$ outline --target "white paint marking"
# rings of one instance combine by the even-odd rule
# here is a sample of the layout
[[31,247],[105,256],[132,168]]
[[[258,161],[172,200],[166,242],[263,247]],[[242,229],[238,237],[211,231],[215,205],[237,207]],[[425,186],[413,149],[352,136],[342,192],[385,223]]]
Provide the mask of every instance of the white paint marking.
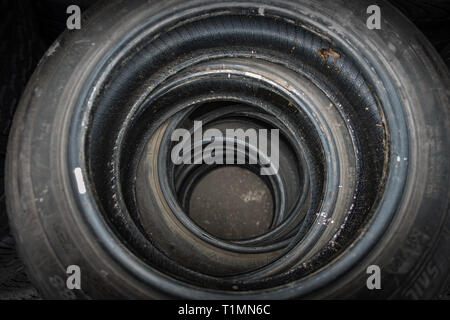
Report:
[[46,56],[50,56],[54,54],[56,51],[56,50],[60,45],[59,41],[55,41],[57,42],[53,43],[51,47],[47,50],[46,55]]
[[74,174],[76,179],[78,190],[80,194],[84,194],[86,193],[86,189],[83,177],[82,172],[80,167],[78,167],[74,169]]

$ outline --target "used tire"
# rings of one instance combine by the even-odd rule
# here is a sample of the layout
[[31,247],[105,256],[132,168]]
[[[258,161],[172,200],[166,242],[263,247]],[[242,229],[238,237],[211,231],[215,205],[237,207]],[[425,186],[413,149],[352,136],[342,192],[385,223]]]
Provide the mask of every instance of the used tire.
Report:
[[[87,11],[80,30],[64,33],[51,47],[29,83],[15,118],[8,151],[7,174],[7,200],[12,227],[22,256],[37,287],[46,298],[314,298],[433,298],[443,293],[450,265],[449,165],[449,74],[442,60],[422,34],[389,4],[376,0],[382,11],[381,30],[368,30],[366,9],[374,1],[314,1],[310,0],[230,1],[175,0],[171,1],[107,1]],[[214,126],[277,127],[283,144],[283,170],[271,183],[274,201],[274,223],[265,235],[237,241],[220,239],[202,229],[191,220],[184,204],[192,181],[205,167],[176,166],[168,160],[172,144],[167,140],[175,128],[191,128],[195,118]],[[66,288],[67,266],[79,265],[82,276],[80,291]],[[366,285],[368,266],[380,267],[382,283],[380,290],[370,290]]]

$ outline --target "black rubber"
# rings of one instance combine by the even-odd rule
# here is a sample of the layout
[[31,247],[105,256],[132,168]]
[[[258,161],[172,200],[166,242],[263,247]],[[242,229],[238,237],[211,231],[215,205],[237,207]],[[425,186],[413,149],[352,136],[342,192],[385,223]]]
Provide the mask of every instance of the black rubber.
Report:
[[[450,239],[449,190],[449,73],[440,57],[420,32],[391,6],[381,1],[375,1],[382,9],[382,30],[368,30],[366,8],[374,1],[175,1],[106,1],[86,12],[81,31],[67,32],[54,43],[30,81],[15,118],[8,153],[8,205],[13,230],[23,258],[37,287],[47,298],[302,298],[434,298],[443,293],[450,265],[448,245]],[[304,141],[301,146],[310,182],[310,195],[303,199],[308,213],[277,238],[251,239],[247,242],[226,242],[199,231],[183,214],[172,186],[171,165],[166,163],[168,144],[160,143],[185,110],[194,112],[208,101],[220,102],[222,108],[245,102],[264,118],[275,117],[286,127],[286,141]],[[66,267],[75,264],[82,269],[82,291],[65,288]],[[368,290],[366,268],[375,263],[382,271],[382,290]],[[260,249],[275,244],[278,251]],[[294,205],[292,218],[302,211]],[[141,190],[149,190],[147,198]]]

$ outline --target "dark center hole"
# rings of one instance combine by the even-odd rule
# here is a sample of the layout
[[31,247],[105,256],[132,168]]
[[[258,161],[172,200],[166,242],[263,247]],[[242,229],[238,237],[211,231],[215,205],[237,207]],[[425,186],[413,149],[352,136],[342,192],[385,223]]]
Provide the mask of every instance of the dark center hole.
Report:
[[259,176],[247,169],[234,166],[225,166],[216,169],[208,173],[197,183],[192,192],[189,204],[189,215],[198,225],[211,234],[219,238],[230,240],[240,240],[249,238],[263,234],[270,228],[273,216],[273,201],[271,192],[269,188],[266,184]]

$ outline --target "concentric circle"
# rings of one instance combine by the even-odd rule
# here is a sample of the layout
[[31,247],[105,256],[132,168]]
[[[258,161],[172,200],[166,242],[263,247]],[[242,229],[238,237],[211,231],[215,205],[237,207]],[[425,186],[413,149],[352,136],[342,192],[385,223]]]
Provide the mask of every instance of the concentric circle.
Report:
[[[70,140],[78,141],[84,151],[81,155],[73,146],[69,149],[69,167],[81,167],[90,182],[87,193],[80,198],[85,219],[118,262],[144,282],[180,296],[191,297],[234,295],[265,297],[290,297],[304,294],[334,278],[365,254],[389,222],[395,203],[402,191],[404,168],[391,166],[390,154],[407,151],[406,136],[399,134],[404,123],[395,95],[385,96],[383,89],[390,86],[381,68],[376,75],[357,53],[345,46],[337,34],[325,34],[314,29],[311,20],[303,14],[266,7],[263,17],[256,8],[229,3],[186,9],[178,8],[179,14],[160,21],[157,28],[135,30],[110,56],[87,87],[85,104],[74,116]],[[199,179],[216,168],[217,164],[195,163],[195,156],[202,154],[204,162],[236,156],[244,162],[234,164],[258,174],[271,167],[269,152],[247,141],[227,136],[227,129],[279,131],[279,168],[274,175],[260,175],[270,190],[273,203],[273,219],[266,233],[244,239],[222,239],[206,231],[189,216],[188,198]],[[183,145],[189,152],[188,162],[174,162],[171,156],[176,146],[172,138],[177,129],[186,129],[193,141],[200,121],[204,130],[214,130],[221,139],[202,136],[200,142]],[[227,146],[221,154],[208,152],[211,141]],[[374,229],[372,239],[360,239],[361,229]],[[118,241],[133,254],[133,258],[112,244]],[[389,178],[396,170],[396,180]]]

